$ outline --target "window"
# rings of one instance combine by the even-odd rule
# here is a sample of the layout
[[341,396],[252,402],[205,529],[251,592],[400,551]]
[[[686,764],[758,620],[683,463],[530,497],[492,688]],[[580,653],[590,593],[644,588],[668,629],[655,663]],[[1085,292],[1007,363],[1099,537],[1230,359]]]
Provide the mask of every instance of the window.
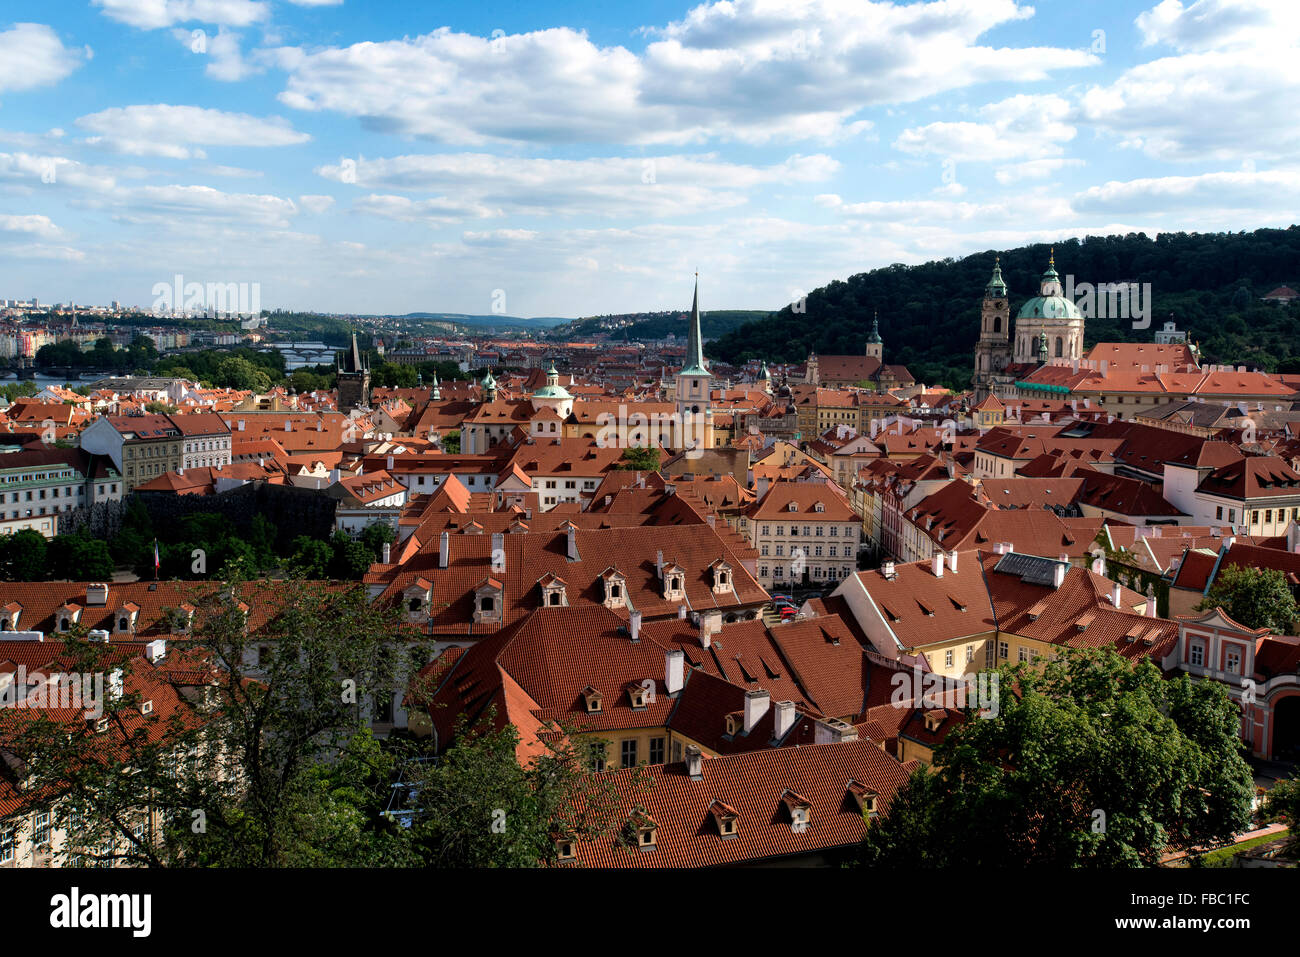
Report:
[[638,743],[636,739],[625,739],[621,745],[621,766],[625,768],[636,766],[637,758]]
[[16,844],[16,824],[11,824],[0,823],[0,864],[9,863],[14,859]]
[[1240,673],[1241,659],[1240,649],[1230,648],[1225,651],[1225,670],[1234,674]]
[[1228,514],[1228,521],[1231,523],[1235,523],[1236,520],[1235,515],[1235,509],[1230,508]]
[[1259,523],[1259,510],[1252,510],[1250,522],[1253,526]]
[[954,662],[954,652],[950,649],[945,651],[945,667],[952,667]]
[[604,742],[593,743],[592,750],[593,769],[597,772],[603,772],[606,768],[606,760],[607,744]]
[[1009,658],[1009,644],[1005,641],[998,641],[998,654],[1000,658],[1005,659]]
[[1019,648],[1018,659],[1021,663],[1030,662],[1035,657],[1032,651],[1028,647],[1022,646]]
[[966,648],[966,663],[968,664],[972,662],[974,657],[974,646],[969,644]]
[[656,764],[663,764],[665,759],[665,747],[666,741],[663,736],[650,738],[649,745],[649,763],[653,765]]
[[1202,643],[1198,642],[1193,642],[1189,644],[1189,663],[1195,666],[1203,666],[1204,662],[1204,647]]
[[1220,506],[1216,508],[1216,520],[1222,520],[1223,516],[1223,508]]
[[34,816],[32,839],[33,844],[39,846],[49,842],[51,829],[50,812],[38,812]]
[[1264,521],[1266,524],[1271,523],[1272,519],[1272,509],[1266,509],[1265,514]]

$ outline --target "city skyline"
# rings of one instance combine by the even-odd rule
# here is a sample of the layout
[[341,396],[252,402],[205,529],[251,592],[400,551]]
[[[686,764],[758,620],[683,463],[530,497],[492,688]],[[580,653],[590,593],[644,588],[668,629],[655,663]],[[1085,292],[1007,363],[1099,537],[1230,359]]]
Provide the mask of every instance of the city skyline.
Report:
[[12,297],[150,307],[153,287],[180,273],[199,282],[259,283],[263,307],[377,315],[423,311],[563,317],[684,308],[692,272],[704,273],[703,307],[773,309],[828,281],[894,262],[912,263],[1076,235],[1282,226],[1300,191],[1283,104],[1300,79],[1293,52],[1299,13],[1267,2],[1109,3],[1079,9],[996,0],[955,5],[807,2],[652,3],[621,11],[594,4],[493,5],[417,12],[327,2],[97,0],[56,10],[22,1],[0,25],[1,284]]

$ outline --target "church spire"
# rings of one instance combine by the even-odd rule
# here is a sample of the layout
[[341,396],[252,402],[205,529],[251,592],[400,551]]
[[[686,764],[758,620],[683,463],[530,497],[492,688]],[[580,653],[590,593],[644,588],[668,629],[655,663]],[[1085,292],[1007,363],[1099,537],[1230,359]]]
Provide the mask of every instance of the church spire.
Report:
[[995,263],[990,280],[986,287],[986,297],[991,298],[1006,298],[1007,292],[1007,287],[1003,279],[1000,268],[1000,255],[995,257]]
[[871,334],[868,339],[869,343],[877,344],[882,342],[878,327],[878,313],[873,311],[873,318]]
[[698,302],[698,271],[695,275],[695,288],[693,300],[689,334],[684,367],[679,374],[700,376],[709,375],[703,354],[701,324]]

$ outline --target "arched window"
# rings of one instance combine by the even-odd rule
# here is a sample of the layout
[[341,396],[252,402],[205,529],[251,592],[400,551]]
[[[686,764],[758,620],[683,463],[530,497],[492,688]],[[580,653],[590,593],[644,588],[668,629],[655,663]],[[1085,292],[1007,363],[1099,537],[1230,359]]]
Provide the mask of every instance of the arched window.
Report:
[[482,596],[480,603],[480,609],[484,612],[489,612],[494,610],[494,601],[492,597],[488,596]]
[[1061,337],[1057,337],[1055,341],[1055,357],[1063,357],[1063,340]]
[[995,315],[993,319],[993,333],[1001,333],[1001,319],[1000,315]]

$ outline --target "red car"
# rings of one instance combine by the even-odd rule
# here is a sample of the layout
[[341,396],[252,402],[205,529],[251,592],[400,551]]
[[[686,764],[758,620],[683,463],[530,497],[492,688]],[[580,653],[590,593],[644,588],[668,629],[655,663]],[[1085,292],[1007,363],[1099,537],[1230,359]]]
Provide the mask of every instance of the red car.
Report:
[[792,605],[785,605],[780,607],[779,611],[781,620],[783,621],[791,619],[797,616],[799,610]]

